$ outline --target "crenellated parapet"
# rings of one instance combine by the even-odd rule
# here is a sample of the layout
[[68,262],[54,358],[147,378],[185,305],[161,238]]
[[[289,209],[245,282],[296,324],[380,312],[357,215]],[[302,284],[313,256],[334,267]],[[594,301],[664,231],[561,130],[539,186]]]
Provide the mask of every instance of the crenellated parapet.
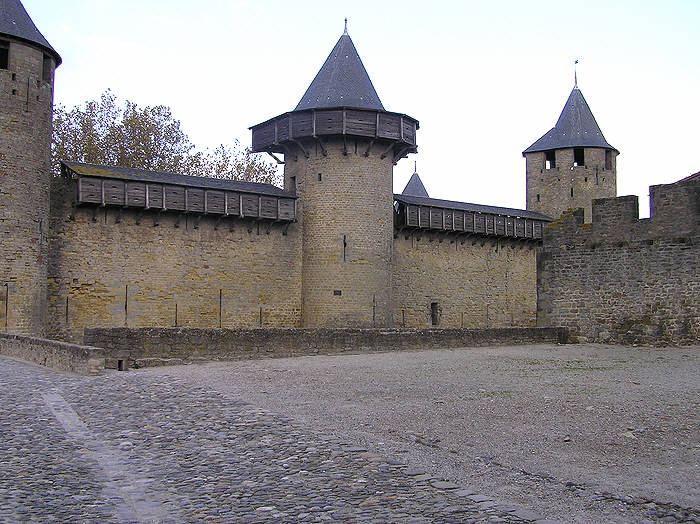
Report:
[[638,219],[638,198],[634,196],[600,199],[593,201],[592,223],[585,224],[582,210],[569,211],[545,228],[543,246],[537,257],[538,325],[553,325],[567,327],[583,341],[657,345],[676,344],[696,344],[700,342],[700,281],[697,270],[700,265],[700,173],[677,182],[651,187],[651,218]]
[[687,237],[697,236],[700,231],[700,176],[695,175],[674,183],[650,186],[650,219],[639,219],[639,198],[634,195],[592,200],[592,220],[590,224],[584,224],[584,218],[581,210],[569,211],[545,229],[545,241],[592,242],[599,241],[632,243],[640,240],[667,237]]

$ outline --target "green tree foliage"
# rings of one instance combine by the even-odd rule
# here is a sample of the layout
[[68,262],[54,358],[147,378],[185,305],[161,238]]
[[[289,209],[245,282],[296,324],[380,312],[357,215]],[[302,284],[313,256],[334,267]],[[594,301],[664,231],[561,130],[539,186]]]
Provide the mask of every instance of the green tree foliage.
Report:
[[242,148],[237,140],[231,145],[220,145],[213,150],[199,151],[180,128],[180,122],[173,118],[170,108],[165,106],[141,107],[127,100],[121,107],[115,95],[108,90],[100,96],[99,100],[92,100],[68,110],[59,104],[54,110],[52,152],[52,165],[55,173],[59,173],[61,160],[130,167],[162,172],[269,183],[279,185],[281,181],[275,165],[252,153],[249,148]]

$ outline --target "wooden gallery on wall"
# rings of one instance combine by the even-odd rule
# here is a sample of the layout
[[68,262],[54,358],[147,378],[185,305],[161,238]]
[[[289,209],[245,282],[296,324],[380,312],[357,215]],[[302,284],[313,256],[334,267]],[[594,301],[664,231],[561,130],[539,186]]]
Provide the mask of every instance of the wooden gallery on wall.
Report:
[[273,223],[277,222],[287,225],[296,220],[296,196],[269,184],[164,173],[128,168],[67,162],[62,162],[62,176],[76,181],[75,202],[76,206],[86,206],[190,214],[220,218],[245,219]]
[[407,233],[414,230],[430,230],[438,232],[499,237],[540,242],[542,238],[543,227],[552,219],[541,214],[528,211],[458,202],[406,195],[394,194],[395,208],[394,222],[397,234],[402,232]]

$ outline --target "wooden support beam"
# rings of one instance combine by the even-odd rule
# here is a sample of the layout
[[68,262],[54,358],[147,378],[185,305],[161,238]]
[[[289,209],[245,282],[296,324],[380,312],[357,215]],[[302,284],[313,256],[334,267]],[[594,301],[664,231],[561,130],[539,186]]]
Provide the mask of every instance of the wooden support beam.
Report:
[[275,162],[279,165],[283,165],[286,163],[282,160],[281,160],[277,157],[271,151],[267,150],[266,153],[271,157],[272,157]]
[[323,144],[322,140],[318,137],[314,137],[317,143],[321,149],[324,157],[327,156],[327,152]]
[[385,159],[389,152],[393,150],[394,146],[394,145],[393,141],[380,155],[380,159]]
[[295,139],[292,139],[291,142],[293,142],[301,151],[304,156],[304,157],[308,159],[310,155],[309,154],[304,147],[301,142]]
[[293,152],[295,151],[284,144],[280,144],[280,145],[284,151],[285,157],[286,158],[288,157],[295,161],[295,162],[298,161],[298,155]]
[[365,157],[369,157],[370,153],[375,141],[375,139],[371,139],[366,150],[365,149],[364,155]]

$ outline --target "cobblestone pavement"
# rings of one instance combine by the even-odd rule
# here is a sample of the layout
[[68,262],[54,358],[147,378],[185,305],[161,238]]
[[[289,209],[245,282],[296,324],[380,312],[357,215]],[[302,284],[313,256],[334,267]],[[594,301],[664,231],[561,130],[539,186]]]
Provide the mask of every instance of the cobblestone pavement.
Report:
[[144,373],[110,373],[102,377],[74,377],[0,356],[0,401],[3,407],[0,424],[0,522],[243,522],[532,522],[541,518],[524,508],[510,507],[404,464],[371,453],[351,442],[328,436],[285,417],[224,396],[207,387],[194,385],[179,379]]
[[638,348],[596,345],[540,345],[275,359],[154,368],[136,372],[174,378],[209,387],[232,399],[242,399],[260,407],[290,416],[305,426],[348,439],[379,454],[394,457],[493,498],[521,505],[548,517],[583,524],[594,522],[617,523],[700,522],[700,347],[674,348]]

